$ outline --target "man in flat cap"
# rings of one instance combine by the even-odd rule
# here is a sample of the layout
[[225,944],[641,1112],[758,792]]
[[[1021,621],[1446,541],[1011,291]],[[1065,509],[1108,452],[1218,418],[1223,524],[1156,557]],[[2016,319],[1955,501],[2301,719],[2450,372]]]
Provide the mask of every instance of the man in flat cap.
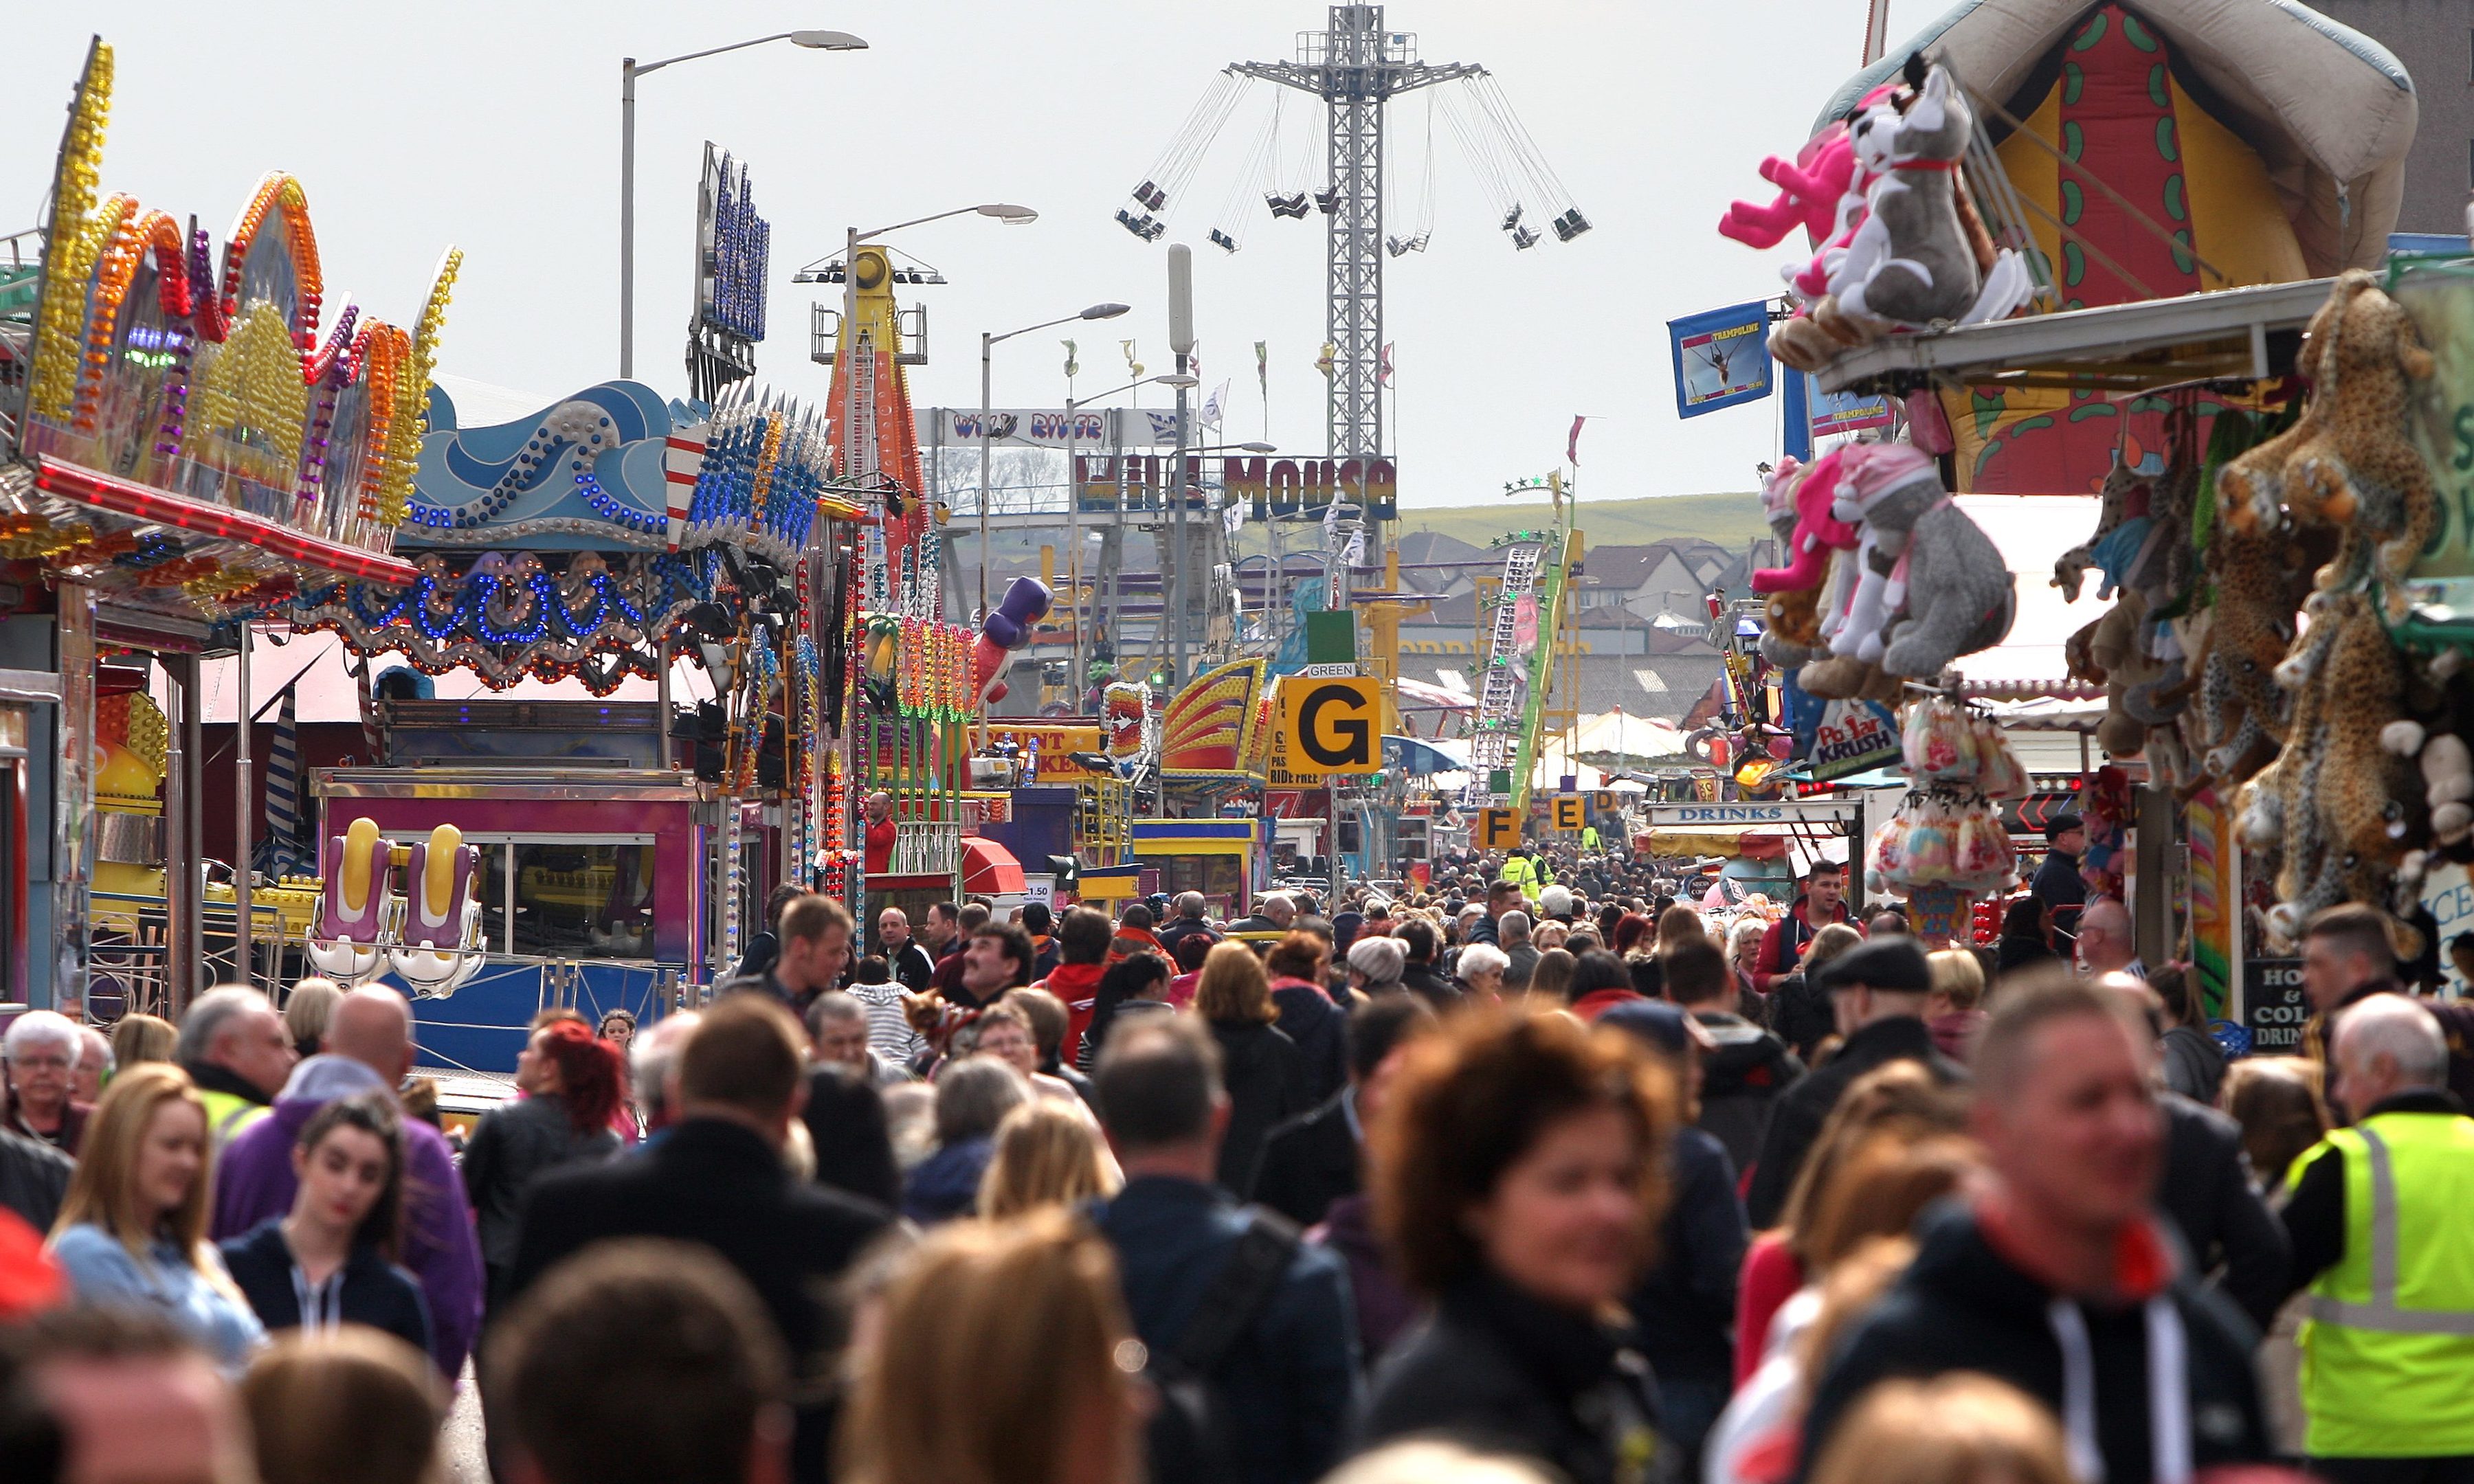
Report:
[[1941,1084],[1954,1086],[1967,1080],[1964,1068],[1936,1050],[1922,1016],[1931,985],[1925,951],[1911,936],[1872,939],[1831,961],[1816,977],[1829,995],[1843,1046],[1829,1061],[1800,1080],[1778,1103],[1754,1169],[1746,1207],[1754,1231],[1774,1226],[1797,1174],[1830,1113],[1852,1084],[1881,1065],[1900,1059],[1919,1062]]

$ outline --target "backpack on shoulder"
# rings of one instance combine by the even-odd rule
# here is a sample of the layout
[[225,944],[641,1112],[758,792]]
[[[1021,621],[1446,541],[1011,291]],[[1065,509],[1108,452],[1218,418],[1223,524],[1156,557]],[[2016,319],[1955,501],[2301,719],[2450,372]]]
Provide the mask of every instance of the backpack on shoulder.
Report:
[[1236,1422],[1209,1377],[1268,1306],[1302,1242],[1300,1230],[1281,1214],[1258,1207],[1248,1209],[1249,1224],[1174,1346],[1151,1352],[1144,1372],[1160,1400],[1147,1427],[1152,1478],[1203,1484],[1236,1484],[1238,1474],[1231,1444]]

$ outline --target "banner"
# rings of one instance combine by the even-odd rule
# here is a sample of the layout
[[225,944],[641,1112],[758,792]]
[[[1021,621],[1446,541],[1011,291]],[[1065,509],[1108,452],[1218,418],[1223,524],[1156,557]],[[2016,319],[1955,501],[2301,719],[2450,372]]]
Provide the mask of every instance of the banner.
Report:
[[1829,781],[1894,764],[1901,759],[1902,746],[1897,719],[1887,707],[1876,702],[1857,700],[1832,700],[1825,703],[1813,733],[1813,743],[1806,754],[1813,781]]
[[1773,392],[1772,364],[1766,347],[1768,303],[1757,300],[1668,322],[1679,418],[1686,418],[1766,397]]
[[1889,426],[1893,420],[1888,398],[1884,395],[1862,396],[1854,393],[1824,393],[1807,373],[1793,373],[1803,375],[1807,385],[1811,433],[1816,437],[1849,434],[1862,430]]
[[[1064,409],[993,409],[983,414],[980,409],[933,408],[922,410],[919,425],[924,444],[949,446],[977,444],[984,427],[989,442],[998,446],[1065,449],[1069,446],[1068,415]],[[1072,415],[1070,443],[1078,448],[1173,448],[1177,441],[1176,409],[1078,408]]]

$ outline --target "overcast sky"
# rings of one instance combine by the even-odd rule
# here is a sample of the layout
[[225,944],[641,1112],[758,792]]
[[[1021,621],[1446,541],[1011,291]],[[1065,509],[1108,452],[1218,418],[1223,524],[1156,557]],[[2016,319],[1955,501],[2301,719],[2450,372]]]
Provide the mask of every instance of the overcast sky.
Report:
[[[1205,386],[1234,380],[1232,438],[1260,436],[1251,344],[1271,343],[1271,437],[1289,451],[1322,451],[1322,219],[1273,223],[1241,166],[1269,96],[1248,99],[1172,211],[1169,238],[1142,245],[1111,219],[1224,64],[1294,57],[1297,33],[1323,27],[1320,3],[917,0],[895,6],[432,0],[413,8],[236,0],[218,7],[107,3],[18,7],[11,24],[12,86],[0,90],[0,231],[32,224],[49,180],[62,105],[93,29],[115,44],[118,72],[102,184],[226,232],[260,172],[288,169],[306,185],[332,309],[348,292],[377,316],[407,322],[446,243],[465,249],[441,370],[551,399],[616,373],[619,58],[656,59],[803,26],[857,31],[872,50],[832,55],[777,44],[663,70],[639,84],[637,375],[680,395],[696,171],[708,137],[751,163],[760,210],[774,224],[765,379],[821,400],[830,372],[807,360],[808,304],[823,291],[788,281],[800,263],[838,252],[843,233],[984,200],[1020,201],[1043,215],[1024,228],[962,217],[892,239],[943,271],[950,286],[916,291],[930,305],[931,364],[912,372],[920,405],[977,405],[977,337],[1121,299],[1133,314],[1079,329],[1085,395],[1128,380],[1116,341],[1134,337],[1150,372],[1171,370],[1164,320],[1166,241],[1193,243]],[[1732,196],[1762,190],[1757,160],[1799,144],[1812,114],[1859,61],[1863,0],[1754,0],[1750,3],[1419,0],[1389,6],[1388,26],[1417,33],[1424,60],[1487,65],[1573,199],[1522,202],[1538,223],[1577,204],[1596,229],[1516,253],[1439,111],[1431,248],[1390,263],[1386,330],[1396,348],[1402,503],[1470,504],[1559,461],[1572,415],[1591,415],[1582,447],[1583,499],[1746,489],[1776,443],[1774,401],[1677,421],[1663,322],[1769,293],[1784,252],[1758,253],[1716,236],[1712,225]],[[1054,407],[1065,397],[1058,329],[997,348],[996,404]],[[1414,96],[1394,106],[1392,229],[1413,227],[1426,155],[1427,106]],[[1205,241],[1233,189],[1243,251],[1227,257]],[[1298,96],[1285,127],[1320,129],[1319,107]],[[1892,18],[1896,37],[1936,10],[1912,0]]]

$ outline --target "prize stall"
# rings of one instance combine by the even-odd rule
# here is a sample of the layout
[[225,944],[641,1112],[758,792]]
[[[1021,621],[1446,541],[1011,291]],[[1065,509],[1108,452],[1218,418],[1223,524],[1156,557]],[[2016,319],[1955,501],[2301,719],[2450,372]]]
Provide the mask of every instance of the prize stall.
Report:
[[[2090,830],[2083,875],[2131,907],[2146,962],[2192,961],[2226,1039],[2244,1045],[2245,961],[2287,947],[2313,911],[2350,898],[2392,911],[2400,951],[2429,948],[2418,892],[2451,844],[2462,773],[2444,575],[2454,558],[2427,456],[2430,313],[2406,312],[2413,271],[2391,269],[2388,246],[2413,126],[2413,88],[2398,61],[2365,37],[2276,5],[2032,3],[1960,5],[1832,99],[1772,203],[1737,203],[1721,229],[1765,248],[1802,225],[1812,240],[1771,350],[1838,412],[1869,408],[1869,430],[1780,467],[1768,497],[1789,568],[1755,579],[1768,596],[1764,650],[1811,696],[1870,699],[1899,712],[1901,803],[1868,842],[1870,871],[1938,931],[1962,929],[1970,903],[2016,881],[2010,825],[2041,797],[1960,660],[2000,645],[2045,571],[2013,574],[1958,494],[2071,495],[2096,507],[2096,529],[2053,563],[2050,586],[2100,612],[2064,645],[2072,676],[2104,697],[2077,805]],[[1930,261],[1931,283],[1900,265]]]

